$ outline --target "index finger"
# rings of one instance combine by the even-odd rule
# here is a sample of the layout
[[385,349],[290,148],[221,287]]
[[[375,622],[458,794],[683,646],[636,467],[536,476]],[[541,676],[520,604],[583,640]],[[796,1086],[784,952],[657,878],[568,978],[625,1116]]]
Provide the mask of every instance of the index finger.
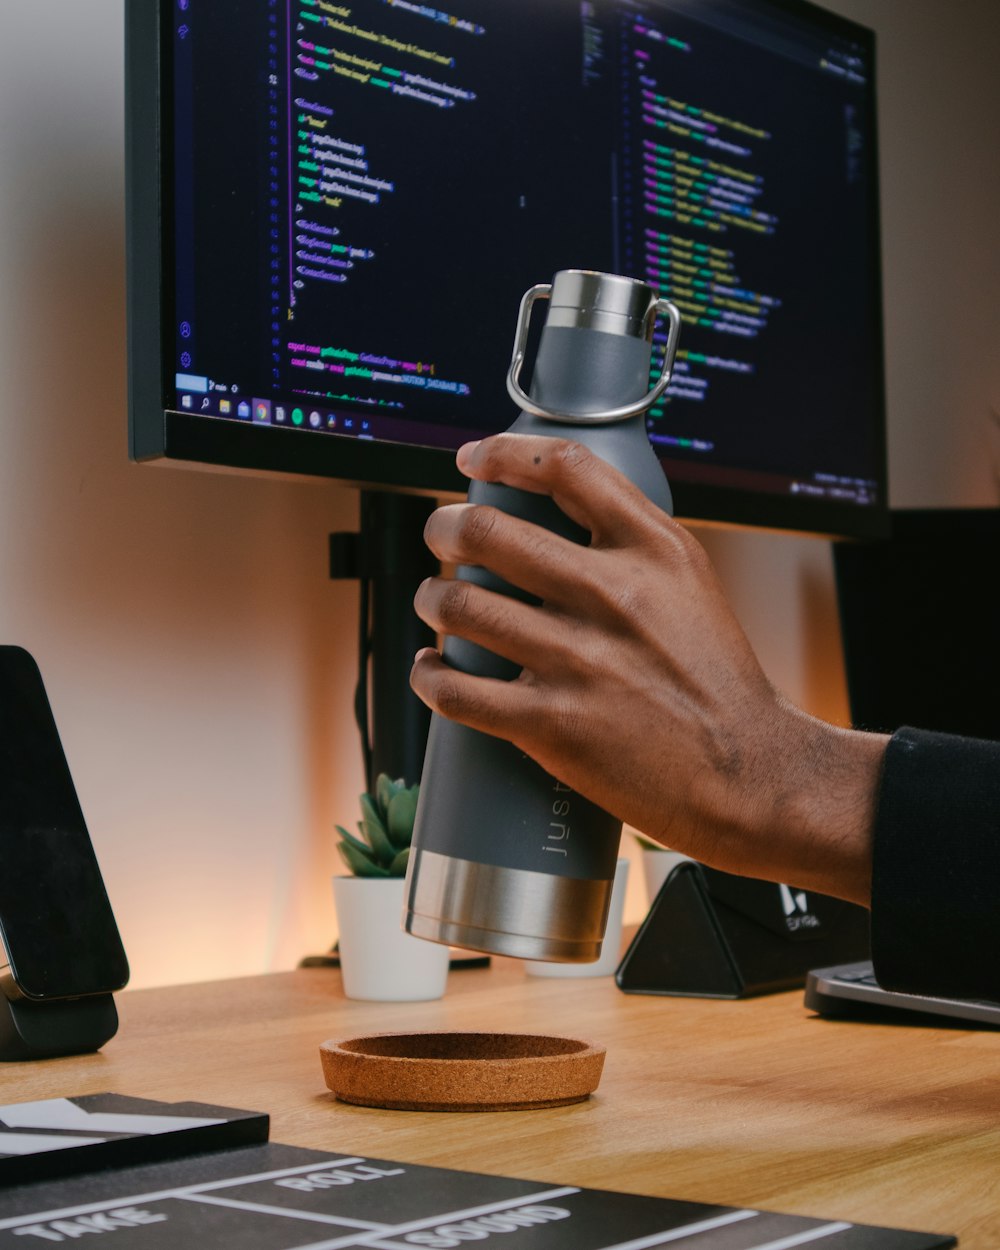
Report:
[[[505,433],[463,446],[458,452],[457,463],[460,470],[474,480],[499,483],[531,492],[549,495],[566,515],[591,533],[595,542],[610,539],[627,523],[634,527],[636,509],[646,510],[651,506],[645,495],[622,473],[582,444],[572,440],[539,435]],[[657,517],[664,515],[657,509]]]

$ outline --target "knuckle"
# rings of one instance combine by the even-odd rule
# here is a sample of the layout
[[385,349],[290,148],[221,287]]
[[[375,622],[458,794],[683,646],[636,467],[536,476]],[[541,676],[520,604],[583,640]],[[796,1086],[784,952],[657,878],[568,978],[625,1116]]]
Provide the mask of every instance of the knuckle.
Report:
[[433,695],[434,705],[441,715],[449,719],[459,719],[467,706],[467,701],[464,696],[461,684],[444,672],[438,679]]
[[663,539],[669,546],[669,554],[678,561],[695,568],[707,567],[710,563],[706,550],[693,533],[673,518],[665,518],[661,531]]
[[647,609],[647,597],[635,580],[627,577],[614,584],[606,584],[605,591],[606,601],[617,615],[633,621],[641,620],[645,617]]
[[559,743],[564,749],[578,755],[582,744],[586,741],[586,716],[576,700],[564,698],[548,706],[544,720],[544,730],[548,740]]
[[453,629],[469,618],[470,588],[469,583],[459,580],[446,583],[440,590],[437,602],[437,616],[440,623],[446,630]]
[[588,591],[594,602],[603,610],[603,614],[612,618],[633,619],[647,612],[648,596],[641,569],[629,567],[623,560],[620,553],[616,553],[614,561],[601,561],[588,578]]
[[469,506],[464,511],[458,526],[458,538],[461,548],[471,555],[478,555],[489,546],[496,531],[500,515],[495,508],[488,506]]
[[591,472],[595,459],[594,454],[582,444],[571,440],[560,439],[555,442],[552,454],[553,471],[561,480],[576,479],[587,476]]
[[439,675],[433,694],[433,707],[444,718],[490,733],[502,719],[502,710],[491,697],[485,694],[480,685],[451,670],[444,669]]

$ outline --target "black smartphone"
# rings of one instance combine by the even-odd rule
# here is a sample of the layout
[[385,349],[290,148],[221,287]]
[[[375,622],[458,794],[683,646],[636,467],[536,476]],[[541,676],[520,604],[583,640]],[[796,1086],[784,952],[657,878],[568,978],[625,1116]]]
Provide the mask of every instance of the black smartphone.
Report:
[[44,1001],[68,999],[117,991],[128,982],[128,963],[38,666],[28,652],[18,646],[0,646],[0,934],[8,963],[0,968],[0,988],[8,997]]

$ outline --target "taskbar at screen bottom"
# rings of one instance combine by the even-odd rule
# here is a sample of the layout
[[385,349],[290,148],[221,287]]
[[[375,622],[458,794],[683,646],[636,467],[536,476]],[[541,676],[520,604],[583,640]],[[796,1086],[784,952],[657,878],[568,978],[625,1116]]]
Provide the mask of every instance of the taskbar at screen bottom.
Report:
[[431,423],[397,415],[391,410],[397,405],[372,404],[370,409],[346,410],[342,407],[331,408],[316,398],[304,397],[287,400],[241,394],[228,388],[201,392],[179,392],[176,398],[176,412],[207,420],[222,420],[240,424],[288,429],[374,440],[390,443],[456,450],[464,442],[506,429],[517,413],[512,404],[497,424],[495,431],[454,422]]
[[[436,446],[426,428],[420,426],[418,444],[409,425],[406,440],[376,437],[359,426],[349,429],[310,425],[306,406],[302,426],[274,420],[274,401],[270,421],[250,418],[221,418],[188,411],[163,413],[163,445],[141,459],[163,459],[254,472],[275,472],[326,478],[362,488],[395,489],[449,496],[466,494],[469,482],[456,468],[454,450],[464,442],[483,436],[484,430],[441,428]],[[889,534],[889,508],[869,490],[854,492],[833,479],[786,477],[664,458],[662,462],[673,492],[676,515],[681,519],[743,527],[794,531],[826,537],[877,538]]]

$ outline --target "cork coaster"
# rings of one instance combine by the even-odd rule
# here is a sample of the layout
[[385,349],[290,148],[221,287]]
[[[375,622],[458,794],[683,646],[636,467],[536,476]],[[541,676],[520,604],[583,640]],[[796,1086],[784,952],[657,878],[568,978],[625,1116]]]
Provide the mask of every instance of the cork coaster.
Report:
[[512,1033],[445,1032],[380,1033],[344,1040],[327,1040],[319,1046],[325,1082],[340,1101],[362,1106],[399,1110],[450,1111],[489,1111],[533,1109],[562,1106],[585,1100],[598,1086],[607,1049],[584,1040]]

